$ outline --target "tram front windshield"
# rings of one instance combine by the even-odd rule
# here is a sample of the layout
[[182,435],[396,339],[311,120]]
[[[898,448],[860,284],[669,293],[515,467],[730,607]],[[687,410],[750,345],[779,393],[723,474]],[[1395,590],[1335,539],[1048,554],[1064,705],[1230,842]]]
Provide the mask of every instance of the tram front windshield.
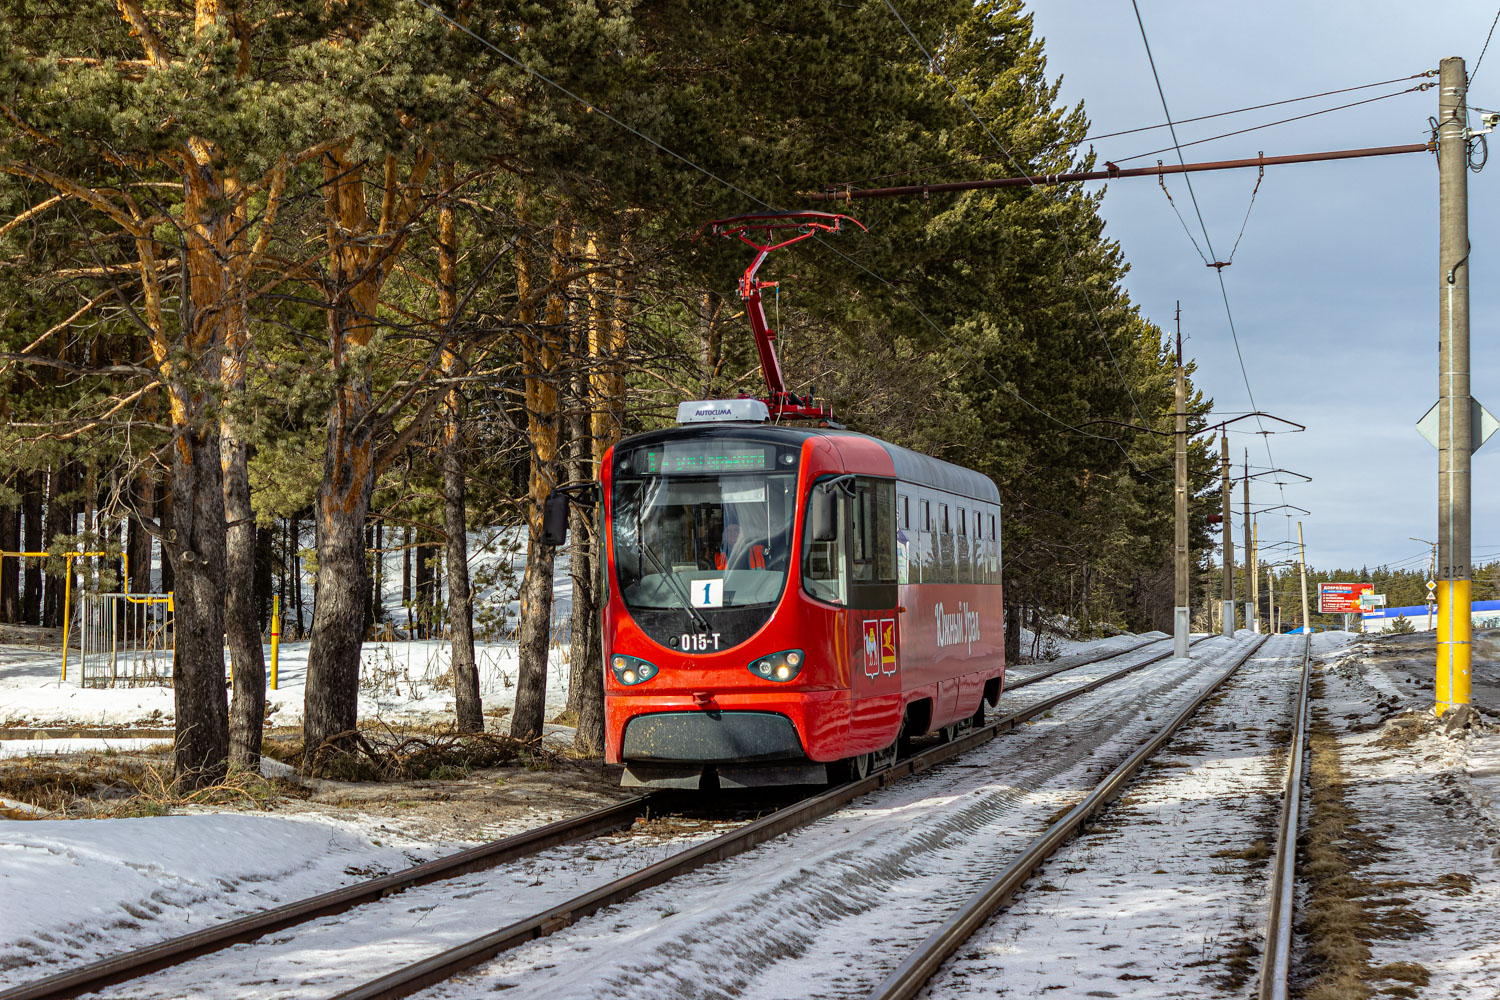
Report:
[[[613,490],[612,517],[615,567],[622,600],[631,609],[714,609],[770,604],[780,597],[787,572],[796,492],[796,473],[776,471],[773,462],[745,461],[743,470],[730,463],[723,471],[701,474],[724,462],[686,463],[661,458],[660,446],[653,452],[637,455],[628,472],[616,478]],[[766,448],[774,459],[776,448]]]

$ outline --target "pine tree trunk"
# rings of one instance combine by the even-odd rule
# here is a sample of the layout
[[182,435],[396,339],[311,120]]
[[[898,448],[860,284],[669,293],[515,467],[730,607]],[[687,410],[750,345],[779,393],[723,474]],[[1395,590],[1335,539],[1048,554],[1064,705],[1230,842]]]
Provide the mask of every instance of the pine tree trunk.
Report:
[[[370,389],[368,377],[355,375],[339,391],[330,413],[324,471],[315,506],[317,557],[312,632],[304,706],[304,771],[317,772],[317,753],[329,740],[356,729],[360,650],[362,646],[365,597],[369,584],[364,548],[363,528],[373,487],[374,459],[369,421]],[[341,321],[336,312],[330,322]]]
[[366,589],[364,597],[364,634],[368,636],[375,620],[375,594],[378,584],[378,555],[376,541],[375,526],[367,520],[364,528],[367,569],[367,578],[371,583]]
[[[591,473],[597,474],[606,452],[621,435],[623,415],[623,365],[626,351],[631,292],[626,261],[627,242],[621,239],[621,275],[615,279],[613,302],[607,293],[607,276],[597,273],[589,277],[589,336],[591,416],[590,438],[593,450]],[[577,725],[574,742],[575,751],[592,756],[602,755],[605,737],[602,627],[598,606],[606,572],[607,540],[595,536],[590,581],[594,597],[593,630],[581,676],[575,673]],[[597,246],[591,243],[588,251],[591,262],[598,260]]]
[[[474,644],[472,598],[468,564],[466,486],[463,463],[464,398],[458,386],[452,384],[445,395],[442,445],[445,547],[449,585],[448,615],[451,626],[451,667],[454,680],[456,723],[460,732],[483,732],[484,722]],[[443,376],[454,379],[464,374],[464,365],[453,344],[457,304],[457,222],[452,200],[445,198],[439,209],[439,232],[437,241],[439,321],[451,340],[442,355]],[[455,173],[451,163],[444,163],[440,172],[443,191],[451,192],[455,186]]]
[[126,550],[129,558],[128,579],[125,583],[125,588],[128,592],[144,594],[150,592],[152,545],[153,538],[140,521],[140,517],[155,518],[155,483],[149,475],[143,474],[136,481],[136,509],[139,515],[130,518],[127,525],[127,541]]
[[256,616],[260,634],[265,635],[268,630],[272,609],[272,599],[274,591],[274,566],[275,562],[274,545],[274,528],[262,528],[257,523],[255,535],[254,574],[254,588]]
[[[22,496],[23,542],[24,549],[28,551],[39,551],[43,546],[42,485],[42,473],[35,472],[25,476],[25,491]],[[22,600],[22,618],[25,623],[38,626],[42,620],[42,568],[40,560],[28,557],[24,574]]]
[[[16,557],[0,557],[0,621],[17,624],[20,620],[20,559]],[[21,546],[20,531],[20,510],[18,506],[0,508],[0,551],[12,552],[19,551]],[[20,477],[16,475],[12,480],[19,486]]]
[[460,732],[482,732],[484,725],[474,644],[472,599],[468,567],[465,484],[456,419],[450,432],[453,439],[444,448],[444,516],[447,538],[445,547],[449,584],[448,608],[452,639],[451,654],[454,679],[457,725]]
[[[553,590],[554,550],[541,541],[543,503],[556,482],[559,429],[558,387],[556,383],[559,349],[567,344],[558,338],[566,317],[566,300],[561,288],[548,297],[545,326],[539,331],[523,313],[520,323],[528,331],[521,336],[527,376],[525,388],[529,436],[532,446],[527,508],[528,556],[520,597],[519,675],[510,735],[523,739],[539,738],[543,731]],[[566,274],[571,240],[570,223],[558,218],[554,232],[551,268],[554,282]],[[532,294],[530,269],[524,253],[517,257],[518,291],[523,302]]]
[[1012,601],[1006,604],[1004,622],[1004,653],[1007,664],[1015,664],[1019,662],[1021,629],[1020,615],[1016,604]]
[[221,428],[220,450],[222,455],[224,506],[227,521],[226,556],[223,566],[226,604],[225,626],[233,671],[233,691],[230,709],[230,755],[232,764],[254,771],[259,771],[266,697],[266,672],[256,596],[256,530],[250,499],[247,447],[227,421]]
[[373,603],[373,622],[379,623],[384,621],[385,613],[383,598],[384,576],[384,535],[383,524],[382,520],[377,520],[374,526],[374,543],[375,557],[373,567],[372,599]]
[[414,636],[412,612],[412,531],[410,525],[402,527],[402,593],[401,602],[406,611],[407,629],[408,637]]
[[425,640],[430,638],[430,624],[432,617],[432,608],[435,598],[433,591],[433,574],[432,547],[426,541],[428,534],[425,529],[420,529],[415,532],[417,543],[414,553],[414,590],[416,610],[415,620],[417,637]]
[[[67,489],[67,465],[51,467],[48,477],[47,507],[44,534],[44,549],[51,550],[58,535],[71,532],[72,515],[68,501],[62,498]],[[43,624],[47,627],[60,627],[62,614],[63,580],[58,576],[49,576],[43,595]]]
[[305,624],[302,564],[300,555],[301,521],[299,513],[294,513],[289,520],[289,546],[294,604],[296,617],[296,636],[300,639],[305,636]]
[[[170,537],[174,522],[173,511],[174,504],[173,497],[174,492],[171,473],[168,472],[156,492],[160,507],[159,524],[164,533]],[[167,547],[164,543],[160,548],[160,593],[165,595],[175,591],[175,575],[173,566],[167,552]]]
[[[592,523],[581,506],[570,503],[569,520],[572,599],[569,658],[570,670],[567,710],[576,725],[583,712],[583,701],[590,695],[588,689],[598,680],[597,645],[597,596],[594,588]],[[569,479],[577,484],[592,480],[591,399],[588,366],[583,363],[589,356],[591,342],[595,339],[591,331],[594,297],[591,293],[584,308],[576,311],[572,325],[572,354],[575,366],[568,417],[570,445]],[[595,250],[591,239],[588,245],[590,258]]]
[[185,428],[173,453],[173,488],[174,534],[167,548],[174,570],[176,596],[174,602],[175,651],[173,669],[175,716],[175,772],[178,783],[189,789],[215,783],[223,778],[229,750],[224,654],[224,571],[226,559],[225,514],[218,435]]

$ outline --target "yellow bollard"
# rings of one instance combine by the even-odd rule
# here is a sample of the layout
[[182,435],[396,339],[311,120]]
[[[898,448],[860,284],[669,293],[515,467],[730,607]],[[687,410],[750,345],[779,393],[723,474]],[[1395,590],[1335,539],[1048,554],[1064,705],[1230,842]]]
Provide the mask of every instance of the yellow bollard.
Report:
[[281,624],[279,612],[279,595],[273,595],[273,608],[270,633],[271,659],[269,684],[270,690],[277,690],[278,684],[279,647],[281,631]]
[[1453,707],[1470,703],[1471,691],[1470,669],[1471,665],[1471,580],[1448,580],[1439,582],[1437,593],[1438,598],[1437,647],[1435,715],[1441,716]]

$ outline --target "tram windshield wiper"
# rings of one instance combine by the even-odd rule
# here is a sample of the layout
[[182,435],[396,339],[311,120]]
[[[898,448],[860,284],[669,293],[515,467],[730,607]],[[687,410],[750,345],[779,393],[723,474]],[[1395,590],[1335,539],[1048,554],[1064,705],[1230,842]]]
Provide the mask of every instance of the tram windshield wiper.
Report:
[[688,592],[674,573],[670,571],[643,537],[638,537],[637,542],[641,552],[646,555],[660,575],[665,579],[685,611],[703,634],[708,634],[713,630],[706,618],[692,605]]

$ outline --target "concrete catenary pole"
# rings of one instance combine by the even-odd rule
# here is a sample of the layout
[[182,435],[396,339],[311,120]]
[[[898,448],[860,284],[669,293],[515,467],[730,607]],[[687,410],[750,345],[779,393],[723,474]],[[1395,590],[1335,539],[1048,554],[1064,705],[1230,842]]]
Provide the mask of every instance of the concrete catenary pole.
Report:
[[1254,586],[1254,551],[1252,545],[1252,526],[1250,514],[1250,481],[1248,463],[1248,448],[1244,456],[1244,477],[1242,487],[1244,559],[1246,582],[1244,613],[1243,621],[1246,628],[1258,632],[1256,608],[1253,602]]
[[1274,567],[1268,563],[1267,568],[1267,617],[1270,634],[1277,634],[1279,630],[1277,615]]
[[1438,715],[1470,701],[1471,579],[1471,489],[1470,468],[1472,448],[1469,328],[1469,256],[1467,178],[1466,72],[1463,58],[1449,56],[1439,64],[1438,160],[1440,177],[1439,372],[1438,612],[1435,711]]
[[1223,555],[1222,623],[1224,636],[1232,637],[1235,630],[1236,615],[1234,605],[1234,544],[1232,534],[1232,485],[1227,430],[1222,430],[1221,436],[1222,545]]
[[1252,609],[1251,627],[1254,633],[1258,634],[1262,631],[1259,610],[1258,547],[1258,523],[1253,523],[1253,528],[1251,548],[1247,557],[1248,574],[1250,581],[1251,596],[1250,605]]
[[1298,542],[1299,550],[1298,559],[1301,588],[1302,622],[1302,630],[1304,634],[1309,634],[1309,614],[1306,572],[1305,549],[1302,522],[1298,521]]
[[1174,655],[1179,658],[1189,657],[1190,607],[1189,602],[1188,489],[1186,388],[1182,349],[1179,302],[1177,313],[1177,329],[1175,383],[1175,467],[1174,490],[1175,511],[1174,534],[1174,617],[1173,621]]

